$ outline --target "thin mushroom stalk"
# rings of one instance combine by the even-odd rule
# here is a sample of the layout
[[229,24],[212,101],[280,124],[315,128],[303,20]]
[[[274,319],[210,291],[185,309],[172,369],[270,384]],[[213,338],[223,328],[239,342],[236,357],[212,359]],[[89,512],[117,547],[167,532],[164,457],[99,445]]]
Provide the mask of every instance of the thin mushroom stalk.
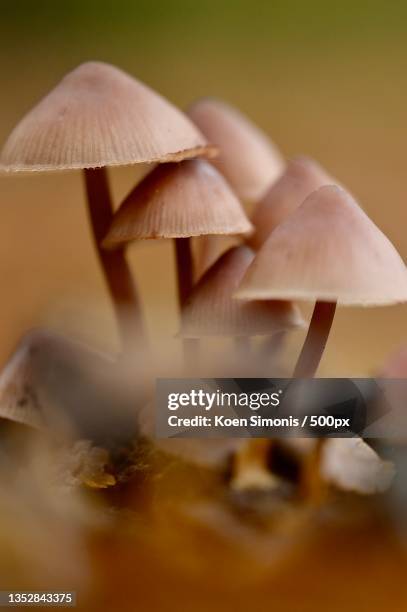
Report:
[[175,241],[176,263],[177,269],[178,295],[179,306],[181,311],[190,294],[193,284],[193,262],[190,241],[190,237],[184,238],[176,238]]
[[145,344],[146,338],[139,297],[122,247],[111,251],[104,250],[101,245],[102,241],[109,229],[113,216],[113,210],[109,188],[106,168],[102,167],[94,169],[85,169],[84,172],[88,209],[95,246],[106,283],[112,300],[123,349],[126,353],[134,351],[135,347]]
[[[175,248],[177,275],[177,286],[179,310],[181,315],[185,304],[192,290],[194,273],[193,266],[193,262],[191,246],[191,239],[187,237],[185,238],[176,238],[174,242]],[[200,348],[198,339],[189,339],[183,338],[182,344],[185,367],[189,367],[191,361],[196,364],[196,360],[199,356]]]
[[[307,335],[296,365],[294,371],[293,378],[313,378],[317,370],[325,349],[335,314],[337,302],[327,302],[317,301],[315,305]],[[321,465],[323,453],[323,448],[326,440],[323,438],[318,438],[314,447],[304,464],[300,487],[303,497],[310,499],[314,503],[319,503],[323,497],[323,490],[321,470]]]
[[336,302],[327,302],[317,301],[315,305],[307,335],[302,349],[296,364],[293,375],[294,378],[313,378],[317,370],[325,349],[336,310]]

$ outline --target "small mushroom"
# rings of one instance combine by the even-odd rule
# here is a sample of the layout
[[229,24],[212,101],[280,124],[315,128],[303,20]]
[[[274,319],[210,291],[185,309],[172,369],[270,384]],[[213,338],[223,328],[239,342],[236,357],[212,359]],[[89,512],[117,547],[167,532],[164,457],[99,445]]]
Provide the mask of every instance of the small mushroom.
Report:
[[220,153],[213,163],[226,178],[237,195],[244,202],[255,202],[261,198],[284,169],[284,162],[281,155],[266,134],[235,108],[220,100],[212,98],[203,98],[192,104],[188,111],[188,115],[199,128],[209,141],[218,146]]
[[407,301],[407,272],[404,263],[391,243],[345,190],[335,186],[324,186],[311,194],[299,208],[284,222],[277,226],[253,260],[236,294],[240,299],[276,299],[316,301],[308,333],[294,371],[294,377],[301,378],[314,377],[328,338],[337,302],[342,305],[369,306],[381,306]]
[[342,305],[367,306],[383,306],[407,301],[407,272],[403,261],[391,243],[345,190],[335,186],[324,186],[311,194],[299,208],[283,223],[277,227],[259,251],[244,277],[236,295],[242,299],[290,299],[308,301],[317,300],[306,342],[295,371],[297,377],[312,377],[317,369],[327,338],[337,302]]
[[96,351],[83,344],[46,330],[33,330],[22,338],[0,375],[0,418],[37,428],[87,438],[98,444],[113,445],[134,439],[137,433],[137,419],[134,409],[138,399],[137,392],[127,379],[127,373],[123,373],[123,365],[116,367],[112,358]]
[[107,252],[101,249],[100,244],[109,227],[113,212],[106,171],[106,167],[139,163],[172,161],[207,154],[211,152],[204,137],[186,116],[150,88],[113,66],[98,62],[89,62],[81,65],[71,72],[19,122],[10,135],[0,155],[0,170],[8,172],[32,172],[80,169],[84,171],[90,219],[96,248],[114,306],[123,343],[133,347],[143,333],[139,300],[123,251]]
[[223,255],[219,259],[204,275],[194,288],[184,307],[182,314],[182,323],[180,333],[182,337],[197,339],[211,336],[234,337],[246,346],[249,337],[259,335],[267,335],[301,326],[303,322],[298,310],[289,302],[278,301],[238,300],[234,299],[233,295],[254,256],[253,252],[248,246],[233,247]]
[[289,161],[283,174],[272,186],[256,206],[251,218],[255,231],[248,241],[256,251],[261,247],[275,228],[292,214],[312,192],[325,185],[334,184],[333,180],[317,162],[307,157],[298,157]]
[[190,160],[175,164],[167,164],[158,166],[128,195],[116,213],[109,231],[103,243],[104,247],[110,249],[120,247],[124,244],[139,239],[148,239],[171,238],[175,240],[178,277],[178,292],[180,307],[182,308],[191,290],[193,276],[190,237],[208,234],[219,234],[224,235],[249,233],[252,228],[238,200],[220,173],[205,160]]

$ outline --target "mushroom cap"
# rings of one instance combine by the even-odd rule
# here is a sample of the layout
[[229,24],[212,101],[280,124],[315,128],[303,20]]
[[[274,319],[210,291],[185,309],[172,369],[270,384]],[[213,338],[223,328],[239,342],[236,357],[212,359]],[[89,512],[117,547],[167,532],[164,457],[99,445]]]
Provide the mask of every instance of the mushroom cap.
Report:
[[39,336],[30,334],[28,338],[24,338],[6,364],[0,375],[0,418],[37,428],[45,427],[45,420],[41,402],[38,397],[38,391],[33,381],[35,377],[33,370],[33,362],[41,340]]
[[29,112],[23,118],[11,133],[0,155],[0,170],[13,172],[22,171],[41,171],[79,169],[150,162],[174,161],[212,152],[204,137],[186,116],[165,99],[148,87],[114,66],[98,62],[89,62],[81,65],[65,76],[56,87]]
[[85,438],[100,442],[122,441],[137,434],[136,416],[134,412],[134,388],[129,387],[121,366],[120,370],[115,367],[113,357],[100,353],[85,345],[46,330],[34,330],[23,337],[0,375],[0,417],[12,421],[41,429],[46,428],[68,430],[73,430]]
[[163,164],[158,166],[140,183],[136,186],[126,198],[114,216],[112,224],[103,244],[108,249],[136,239],[177,238],[210,234],[234,234],[251,232],[252,227],[240,203],[225,180],[211,164],[204,160],[189,160],[176,164]]
[[194,103],[188,110],[188,115],[211,142],[219,147],[220,155],[213,162],[219,171],[225,176],[237,195],[244,201],[256,201],[261,198],[284,169],[283,159],[275,146],[265,134],[245,116],[236,109],[219,100],[208,98],[204,98]]
[[297,308],[288,302],[278,301],[243,301],[234,299],[233,294],[254,257],[253,251],[248,246],[239,246],[231,249],[222,256],[203,276],[192,292],[183,309],[180,336],[194,338],[208,336],[242,336],[265,335],[302,326],[302,319]]
[[256,229],[250,239],[250,244],[255,250],[259,249],[276,227],[293,213],[302,203],[308,195],[322,186],[335,183],[334,179],[328,175],[316,161],[306,157],[298,157],[289,161],[284,172],[280,177],[271,187],[262,200],[257,204],[251,219]]
[[344,305],[362,305],[369,306],[390,304],[407,301],[407,271],[404,263],[392,244],[370,219],[346,191],[336,186],[325,186],[311,194],[299,208],[284,222],[275,229],[258,253],[238,289],[237,296],[244,299],[279,299],[336,301]]

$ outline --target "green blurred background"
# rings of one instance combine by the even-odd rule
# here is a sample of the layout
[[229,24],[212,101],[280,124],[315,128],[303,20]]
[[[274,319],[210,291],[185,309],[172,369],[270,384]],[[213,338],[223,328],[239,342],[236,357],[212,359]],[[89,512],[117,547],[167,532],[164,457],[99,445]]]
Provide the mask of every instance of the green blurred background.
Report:
[[[3,142],[18,119],[68,71],[83,61],[96,59],[113,63],[142,79],[183,108],[196,97],[211,94],[235,103],[269,133],[285,155],[308,154],[319,160],[355,194],[374,221],[386,232],[405,258],[407,254],[405,187],[407,3],[294,1],[133,1],[1,2],[0,41],[1,93],[0,138]],[[102,344],[115,344],[114,328],[101,277],[89,239],[80,174],[0,178],[0,262],[1,304],[0,359],[3,363],[22,331],[43,322]],[[364,375],[375,371],[388,353],[406,339],[406,307],[378,309],[340,309],[321,374]],[[170,244],[134,246],[130,255],[156,337],[177,331]],[[132,167],[112,172],[114,196],[118,202],[132,185],[138,172]]]

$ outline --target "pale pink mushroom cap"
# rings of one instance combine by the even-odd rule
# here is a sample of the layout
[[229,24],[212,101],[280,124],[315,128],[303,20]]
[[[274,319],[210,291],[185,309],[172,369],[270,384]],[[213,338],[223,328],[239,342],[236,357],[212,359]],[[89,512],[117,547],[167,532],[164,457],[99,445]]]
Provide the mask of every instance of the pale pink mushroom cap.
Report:
[[289,161],[283,174],[272,186],[261,201],[257,205],[252,216],[252,222],[256,229],[250,240],[250,244],[255,250],[259,249],[269,236],[272,231],[282,222],[286,220],[302,203],[308,195],[323,185],[332,184],[336,182],[333,178],[329,176],[317,162],[307,157],[298,157]]
[[112,248],[137,239],[177,238],[211,234],[224,234],[247,233],[251,231],[252,227],[240,203],[221,174],[209,162],[202,160],[190,160],[175,164],[163,164],[156,167],[126,198],[115,215],[110,229],[103,243],[106,248]]
[[407,273],[405,264],[392,244],[370,219],[346,191],[336,186],[324,186],[310,195],[300,207],[284,222],[275,229],[258,253],[243,279],[236,296],[245,299],[278,299],[334,301],[344,305],[384,305],[407,301]]
[[204,137],[190,120],[180,111],[153,90],[116,67],[98,62],[89,62],[79,66],[71,72],[19,122],[10,135],[0,155],[0,170],[13,172],[22,171],[40,171],[78,169],[152,162],[176,161],[212,152]]
[[284,169],[284,163],[281,155],[275,146],[265,134],[245,116],[236,109],[219,100],[208,98],[204,98],[194,103],[187,112],[189,116],[208,139],[212,143],[218,146],[220,153],[213,163],[226,178],[240,199],[250,202],[259,200]]
[[302,326],[303,322],[298,309],[288,302],[278,301],[243,301],[234,299],[233,295],[254,256],[252,251],[248,246],[233,247],[219,259],[205,274],[194,289],[186,304],[182,314],[182,321],[180,335],[184,337],[226,336],[242,336],[265,335]]

